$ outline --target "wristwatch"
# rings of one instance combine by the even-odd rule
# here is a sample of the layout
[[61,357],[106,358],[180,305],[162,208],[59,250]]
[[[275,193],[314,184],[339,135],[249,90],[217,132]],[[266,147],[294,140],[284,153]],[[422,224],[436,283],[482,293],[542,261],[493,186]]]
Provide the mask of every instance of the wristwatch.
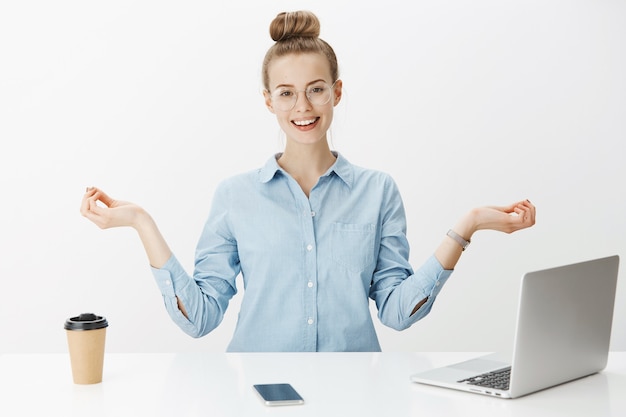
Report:
[[461,246],[463,252],[465,250],[470,243],[470,240],[466,240],[458,234],[451,229],[447,231],[447,236],[448,236],[454,240]]

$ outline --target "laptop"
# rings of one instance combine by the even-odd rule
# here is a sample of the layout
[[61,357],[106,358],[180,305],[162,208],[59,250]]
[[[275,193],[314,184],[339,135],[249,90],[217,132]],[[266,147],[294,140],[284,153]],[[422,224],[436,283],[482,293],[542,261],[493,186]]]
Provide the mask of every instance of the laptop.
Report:
[[515,398],[596,373],[605,368],[608,357],[619,263],[619,255],[607,257],[526,273],[522,277],[514,344],[512,358],[497,353],[411,375],[410,380],[417,383],[432,385],[502,398]]

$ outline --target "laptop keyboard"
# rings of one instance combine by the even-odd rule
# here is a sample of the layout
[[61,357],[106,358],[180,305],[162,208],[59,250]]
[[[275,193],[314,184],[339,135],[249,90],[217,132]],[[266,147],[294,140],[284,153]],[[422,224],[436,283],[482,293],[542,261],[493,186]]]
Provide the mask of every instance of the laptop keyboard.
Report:
[[497,370],[489,372],[468,378],[456,382],[462,383],[501,390],[508,390],[509,388],[511,366]]

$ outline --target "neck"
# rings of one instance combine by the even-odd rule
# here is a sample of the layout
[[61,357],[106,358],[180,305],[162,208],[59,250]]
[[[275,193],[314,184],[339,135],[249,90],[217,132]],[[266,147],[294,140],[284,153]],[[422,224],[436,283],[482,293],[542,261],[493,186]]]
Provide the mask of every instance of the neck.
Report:
[[332,153],[326,141],[321,141],[318,146],[310,145],[292,144],[288,143],[283,153],[278,160],[279,165],[287,172],[298,182],[305,193],[308,197],[310,191],[317,182],[320,176],[324,174],[336,161],[336,157]]

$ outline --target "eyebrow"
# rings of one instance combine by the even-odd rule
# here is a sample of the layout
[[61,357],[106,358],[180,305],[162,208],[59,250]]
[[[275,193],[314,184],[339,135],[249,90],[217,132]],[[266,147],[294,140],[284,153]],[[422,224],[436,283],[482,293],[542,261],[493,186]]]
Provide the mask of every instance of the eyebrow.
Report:
[[[321,78],[319,79],[313,80],[306,84],[307,87],[310,86],[310,85],[321,81],[327,83],[327,81]],[[296,87],[292,84],[277,84],[274,89],[276,89],[282,87]]]

